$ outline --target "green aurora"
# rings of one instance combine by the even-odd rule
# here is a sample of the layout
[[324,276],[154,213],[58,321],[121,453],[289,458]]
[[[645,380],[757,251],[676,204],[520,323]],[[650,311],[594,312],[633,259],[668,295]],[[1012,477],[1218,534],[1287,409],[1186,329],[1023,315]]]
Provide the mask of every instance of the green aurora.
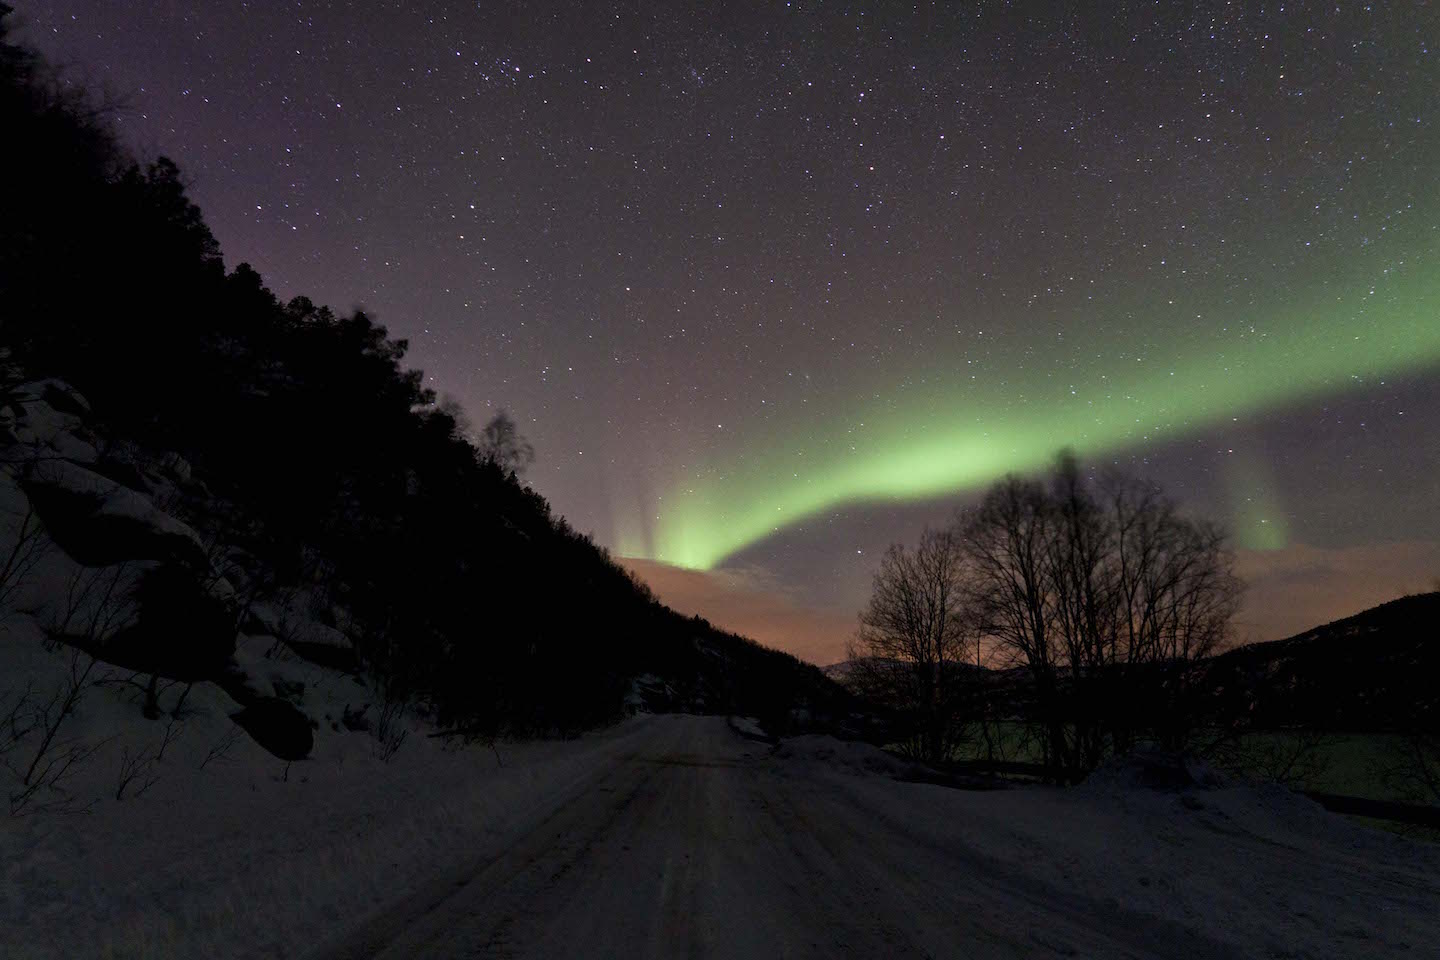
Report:
[[[923,395],[908,389],[905,402],[854,411],[843,423],[833,414],[828,424],[737,455],[722,469],[712,464],[676,485],[662,499],[648,536],[622,535],[616,539],[620,552],[694,569],[711,569],[739,551],[811,517],[846,505],[916,501],[973,491],[1008,473],[1041,470],[1063,446],[1089,457],[1111,455],[1138,444],[1183,437],[1239,419],[1399,376],[1422,372],[1440,364],[1440,274],[1431,255],[1352,265],[1348,278],[1333,275],[1314,281],[1309,303],[1218,305],[1193,325],[1165,300],[1140,305],[1128,315],[1157,317],[1154,328],[1168,332],[1166,344],[1146,343],[1134,328],[1088,339],[1086,350],[1023,351],[1001,364],[987,357],[988,383],[978,375],[950,377],[950,386]],[[1264,548],[1284,545],[1284,526],[1255,535],[1255,517],[1237,515],[1241,545]],[[1433,253],[1434,231],[1404,246]],[[925,377],[927,383],[946,383],[944,375]]]

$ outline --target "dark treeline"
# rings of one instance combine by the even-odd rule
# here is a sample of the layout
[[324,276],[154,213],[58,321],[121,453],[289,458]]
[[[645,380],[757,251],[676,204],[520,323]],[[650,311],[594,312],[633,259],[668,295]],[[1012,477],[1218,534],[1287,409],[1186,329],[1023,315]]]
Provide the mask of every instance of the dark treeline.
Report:
[[183,514],[216,546],[212,559],[239,588],[242,604],[273,601],[299,590],[351,637],[364,667],[386,696],[426,704],[440,723],[475,730],[567,731],[616,717],[633,676],[654,672],[673,688],[697,687],[700,706],[777,713],[826,684],[813,667],[670,612],[588,537],[575,531],[506,467],[523,466],[531,451],[511,430],[508,452],[488,457],[466,436],[463,422],[403,362],[406,346],[364,313],[338,314],[301,297],[282,304],[245,263],[227,273],[216,241],[170,160],[139,164],[116,142],[104,108],[62,84],[33,52],[13,42],[0,4],[0,222],[0,335],[13,363],[31,377],[54,376],[74,384],[90,402],[106,444],[101,461],[120,479],[128,450],[173,451],[186,459],[203,485]]

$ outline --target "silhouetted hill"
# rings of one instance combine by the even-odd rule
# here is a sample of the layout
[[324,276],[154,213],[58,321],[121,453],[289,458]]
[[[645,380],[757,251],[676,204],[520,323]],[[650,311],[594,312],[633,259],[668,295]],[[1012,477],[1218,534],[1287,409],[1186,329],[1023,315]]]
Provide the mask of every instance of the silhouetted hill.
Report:
[[1242,646],[1213,657],[1205,666],[1204,677],[1214,699],[1214,708],[1225,715],[1245,714],[1257,728],[1300,724],[1333,730],[1376,731],[1413,726],[1409,720],[1421,716],[1440,721],[1440,592],[1407,596],[1282,640]]

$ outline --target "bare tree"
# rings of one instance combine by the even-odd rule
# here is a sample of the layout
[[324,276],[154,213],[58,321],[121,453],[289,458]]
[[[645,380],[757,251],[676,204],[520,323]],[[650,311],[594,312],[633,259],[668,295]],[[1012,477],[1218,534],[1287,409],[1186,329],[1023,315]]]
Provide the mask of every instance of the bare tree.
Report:
[[889,547],[876,574],[872,595],[848,654],[852,662],[851,682],[866,695],[893,708],[910,721],[907,748],[917,757],[934,761],[948,759],[963,733],[964,695],[973,689],[965,673],[976,636],[975,623],[965,589],[965,558],[962,541],[954,530],[925,530],[913,551],[900,544]]
[[1195,664],[1225,642],[1242,589],[1220,531],[1185,517],[1157,488],[1117,473],[1097,484],[1086,480],[1073,456],[1061,454],[1049,486],[1011,476],[995,486],[979,506],[960,517],[982,628],[1010,662],[1027,668],[1035,695],[1034,723],[1041,729],[1044,761],[1060,776],[1093,768],[1107,753],[1128,751],[1142,736],[1174,751],[1187,747],[1197,720]]
[[452,435],[459,438],[470,439],[474,434],[473,425],[462,405],[455,397],[444,395],[434,408],[436,413],[450,418],[453,424]]
[[1074,457],[1067,452],[1059,455],[1049,491],[1048,508],[1043,511],[1046,531],[1043,540],[1041,574],[1050,596],[1047,603],[1057,644],[1056,657],[1066,680],[1054,692],[1063,694],[1058,709],[1065,716],[1068,739],[1068,765],[1078,770],[1094,767],[1106,751],[1106,733],[1114,734],[1114,687],[1122,667],[1117,632],[1119,582],[1114,558],[1118,541],[1112,520],[1092,494]]
[[0,761],[18,781],[8,797],[11,816],[26,812],[75,810],[78,802],[67,790],[67,782],[81,764],[95,754],[101,744],[86,742],[63,733],[67,722],[76,712],[96,664],[95,659],[82,651],[72,648],[66,678],[47,694],[38,694],[30,686],[6,707],[0,739]]
[[25,586],[35,568],[44,558],[49,542],[43,531],[43,526],[30,501],[27,497],[25,509],[19,520],[10,549],[0,560],[0,616],[9,613],[17,595]]
[[[163,742],[159,753],[152,755],[142,749],[132,753],[128,746],[124,747],[118,772],[114,797],[117,801],[124,800],[127,794],[134,799],[141,796],[158,782],[159,775],[156,769],[166,746]],[[166,733],[166,744],[169,739],[169,729]]]
[[88,650],[99,650],[117,629],[134,615],[133,579],[131,565],[128,561],[108,567],[94,568],[80,567],[67,579],[64,594],[46,629],[50,649],[57,649],[62,642],[69,642]]
[[482,458],[494,463],[507,473],[522,475],[535,459],[534,448],[519,431],[515,422],[503,408],[485,425],[478,438],[477,449]]
[[407,740],[409,731],[404,724],[404,717],[407,705],[405,700],[394,697],[382,696],[374,729],[373,755],[386,763],[393,758]]
[[94,755],[103,742],[91,743],[67,733],[70,720],[77,714],[87,688],[93,684],[97,661],[91,651],[101,648],[117,626],[125,621],[130,609],[125,565],[94,570],[83,567],[70,578],[46,647],[56,652],[68,641],[68,668],[62,679],[47,692],[28,687],[12,704],[5,706],[0,744],[0,760],[18,782],[9,797],[11,815],[42,810],[71,811],[80,805],[67,791],[67,782],[80,765]]
[[1055,629],[1046,560],[1051,523],[1051,505],[1041,484],[1011,476],[992,487],[979,506],[956,518],[968,551],[972,598],[982,632],[992,645],[1000,666],[1023,666],[1034,690],[1035,709],[1031,720],[1039,726],[1043,763],[1057,771],[1076,765],[1059,701],[1062,653]]
[[1390,749],[1375,766],[1379,779],[1399,795],[1416,803],[1440,804],[1440,730],[1413,729],[1395,737]]
[[1234,731],[1226,731],[1201,751],[1209,763],[1231,775],[1287,785],[1295,789],[1312,788],[1324,776],[1331,766],[1331,756],[1338,739],[1333,734],[1305,727],[1273,730],[1254,731],[1242,727]]
[[232,725],[208,750],[204,758],[200,761],[198,769],[202,770],[212,762],[227,763],[231,761],[230,752],[244,736],[243,730],[237,726]]
[[1227,641],[1243,590],[1221,531],[1209,524],[1180,515],[1174,502],[1152,487],[1124,477],[1113,477],[1105,485],[1105,503],[1113,534],[1116,631],[1109,663],[1118,667],[1111,673],[1129,688],[1111,702],[1136,704],[1147,708],[1145,716],[1112,718],[1112,733],[1121,749],[1128,748],[1131,739],[1143,730],[1165,748],[1178,751],[1190,745],[1198,715],[1196,663],[1216,652]]

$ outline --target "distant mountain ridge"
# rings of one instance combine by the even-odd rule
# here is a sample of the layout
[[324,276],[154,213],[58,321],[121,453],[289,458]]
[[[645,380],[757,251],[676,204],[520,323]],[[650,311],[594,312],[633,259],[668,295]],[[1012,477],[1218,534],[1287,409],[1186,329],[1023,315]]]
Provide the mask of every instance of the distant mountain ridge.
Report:
[[1205,679],[1219,708],[1238,709],[1244,703],[1258,725],[1310,724],[1326,729],[1356,731],[1386,731],[1421,716],[1440,721],[1440,591],[1402,597],[1284,639],[1236,647],[1212,657],[1205,665]]
[[[1210,720],[1240,722],[1261,730],[1300,726],[1345,732],[1380,732],[1413,727],[1416,718],[1440,726],[1440,591],[1402,597],[1283,639],[1237,646],[1196,662],[1190,677],[1205,693],[1202,703]],[[956,667],[982,674],[1005,703],[1024,703],[1030,679],[1022,667],[992,668],[957,663]],[[858,662],[842,661],[823,668],[827,677],[844,684]]]

